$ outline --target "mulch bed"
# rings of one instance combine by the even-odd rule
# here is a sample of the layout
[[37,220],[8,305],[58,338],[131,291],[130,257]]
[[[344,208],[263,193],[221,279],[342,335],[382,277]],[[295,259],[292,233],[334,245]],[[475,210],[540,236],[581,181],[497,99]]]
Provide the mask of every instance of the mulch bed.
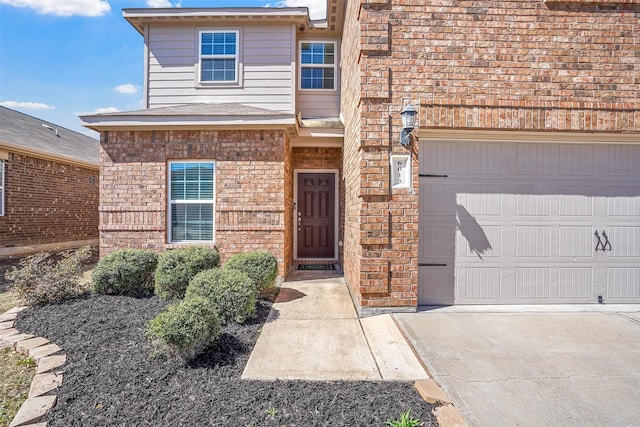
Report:
[[226,326],[217,344],[187,366],[150,355],[143,331],[144,324],[165,308],[167,304],[156,298],[139,298],[93,295],[62,304],[31,308],[22,313],[17,322],[18,330],[48,338],[62,347],[67,356],[63,386],[57,391],[58,404],[47,417],[50,426],[234,426],[384,426],[387,419],[397,419],[408,409],[426,425],[437,425],[432,415],[432,406],[421,399],[411,383],[397,382],[324,382],[295,381],[249,381],[239,379],[270,308],[270,302],[260,302],[257,317],[246,324]]

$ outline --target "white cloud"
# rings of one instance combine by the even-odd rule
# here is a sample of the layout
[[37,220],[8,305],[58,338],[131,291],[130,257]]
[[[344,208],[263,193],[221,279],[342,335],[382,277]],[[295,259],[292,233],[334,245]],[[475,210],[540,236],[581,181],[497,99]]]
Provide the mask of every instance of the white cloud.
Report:
[[7,100],[7,101],[0,102],[0,106],[1,105],[8,108],[22,108],[26,109],[47,110],[51,110],[56,108],[45,103],[35,102],[20,102]]
[[166,8],[177,7],[181,7],[181,1],[177,1],[174,5],[171,1],[167,0],[147,0],[146,3],[147,7],[156,8]]
[[119,112],[120,110],[114,107],[101,107],[91,111],[79,112],[75,112],[76,116],[93,115],[99,114],[112,113]]
[[138,92],[138,88],[136,85],[129,83],[125,84],[123,84],[115,87],[114,90],[115,91],[119,93],[126,94],[135,94]]
[[308,7],[311,20],[321,20],[326,19],[326,0],[281,0],[276,3],[276,7]]
[[107,0],[102,0],[11,0],[0,0],[0,4],[6,4],[17,7],[25,7],[33,9],[41,14],[51,14],[59,16],[73,16],[73,15],[94,17],[103,15],[109,12],[111,8]]

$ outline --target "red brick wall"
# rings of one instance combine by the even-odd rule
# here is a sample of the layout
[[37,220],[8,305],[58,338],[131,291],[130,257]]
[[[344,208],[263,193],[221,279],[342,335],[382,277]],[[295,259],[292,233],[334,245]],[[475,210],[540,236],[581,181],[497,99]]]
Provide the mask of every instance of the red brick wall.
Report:
[[100,218],[100,236],[101,256],[124,247],[148,248],[161,251],[174,246],[166,244],[167,162],[171,160],[214,160],[216,165],[216,218],[215,245],[219,250],[223,262],[234,254],[259,249],[268,250],[278,258],[281,275],[287,271],[289,264],[285,234],[285,158],[286,136],[284,131],[269,130],[257,131],[169,131],[105,132],[101,135]]
[[9,153],[5,171],[5,215],[0,217],[0,247],[15,247],[96,239],[98,235],[98,170],[14,153]]
[[361,306],[362,297],[360,293],[361,280],[360,269],[363,249],[360,240],[360,218],[362,203],[360,196],[360,188],[361,182],[360,167],[362,159],[361,142],[362,138],[360,121],[361,117],[360,92],[361,73],[359,65],[360,53],[360,25],[358,19],[360,6],[359,1],[347,1],[342,41],[341,58],[342,73],[341,78],[341,112],[345,123],[343,153],[344,207],[344,225],[343,268],[345,278],[357,309]]
[[[342,148],[320,147],[294,147],[292,151],[293,169],[334,169],[338,170],[336,185],[336,190],[338,191],[339,209],[339,216],[337,220],[339,242],[344,240],[344,186],[342,170]],[[343,247],[338,246],[339,251],[338,258],[343,261]]]
[[[374,311],[374,307],[416,307],[417,275],[418,164],[416,140],[411,149],[413,157],[413,190],[390,191],[388,183],[389,154],[407,152],[398,142],[401,109],[407,102],[420,106],[419,128],[603,132],[640,132],[640,51],[638,43],[640,24],[640,4],[635,2],[507,0],[481,1],[348,0],[343,43],[343,87],[347,88],[342,103],[346,129],[344,155],[347,196],[345,231],[345,276],[352,288],[361,294],[361,309]],[[356,73],[360,77],[358,94],[352,88]]]

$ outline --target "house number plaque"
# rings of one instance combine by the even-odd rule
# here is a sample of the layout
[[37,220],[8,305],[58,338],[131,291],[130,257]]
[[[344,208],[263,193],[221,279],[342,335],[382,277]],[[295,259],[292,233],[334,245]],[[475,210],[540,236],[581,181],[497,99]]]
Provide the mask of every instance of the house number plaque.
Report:
[[411,159],[410,155],[390,155],[391,185],[393,189],[406,189],[411,188]]

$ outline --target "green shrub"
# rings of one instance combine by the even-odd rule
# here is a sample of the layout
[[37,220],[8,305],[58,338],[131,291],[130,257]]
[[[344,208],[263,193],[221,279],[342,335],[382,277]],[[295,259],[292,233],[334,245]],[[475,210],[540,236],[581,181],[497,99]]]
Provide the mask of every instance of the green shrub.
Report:
[[124,294],[133,295],[141,295],[153,292],[153,274],[156,267],[158,258],[156,253],[150,250],[132,249],[124,249],[112,253],[102,258],[92,272],[92,279],[94,291],[98,293],[120,295]]
[[204,298],[194,297],[169,307],[147,323],[145,330],[146,335],[156,350],[165,352],[168,357],[176,357],[186,362],[191,359],[208,346],[212,344],[218,339],[221,329],[219,317],[214,308]]
[[216,250],[203,247],[194,246],[184,249],[171,250],[160,255],[158,265],[155,274],[155,291],[161,298],[166,300],[170,299],[183,298],[190,280],[198,273],[202,271],[214,268],[219,266],[219,255]]
[[56,256],[56,261],[49,252],[35,254],[23,259],[6,274],[6,278],[13,282],[12,288],[20,298],[30,305],[39,304],[57,303],[74,298],[88,291],[88,286],[82,284],[81,279],[84,263],[92,257],[92,250],[88,245],[74,251],[67,251]]
[[242,323],[256,311],[256,293],[251,278],[241,271],[226,269],[213,269],[201,272],[192,279],[186,291],[185,300],[195,297],[205,298],[217,311],[223,324],[234,322]]
[[239,270],[245,273],[253,280],[256,291],[262,291],[274,285],[278,272],[278,264],[276,258],[268,252],[264,251],[255,251],[248,253],[235,255],[226,262],[224,266],[225,269]]

